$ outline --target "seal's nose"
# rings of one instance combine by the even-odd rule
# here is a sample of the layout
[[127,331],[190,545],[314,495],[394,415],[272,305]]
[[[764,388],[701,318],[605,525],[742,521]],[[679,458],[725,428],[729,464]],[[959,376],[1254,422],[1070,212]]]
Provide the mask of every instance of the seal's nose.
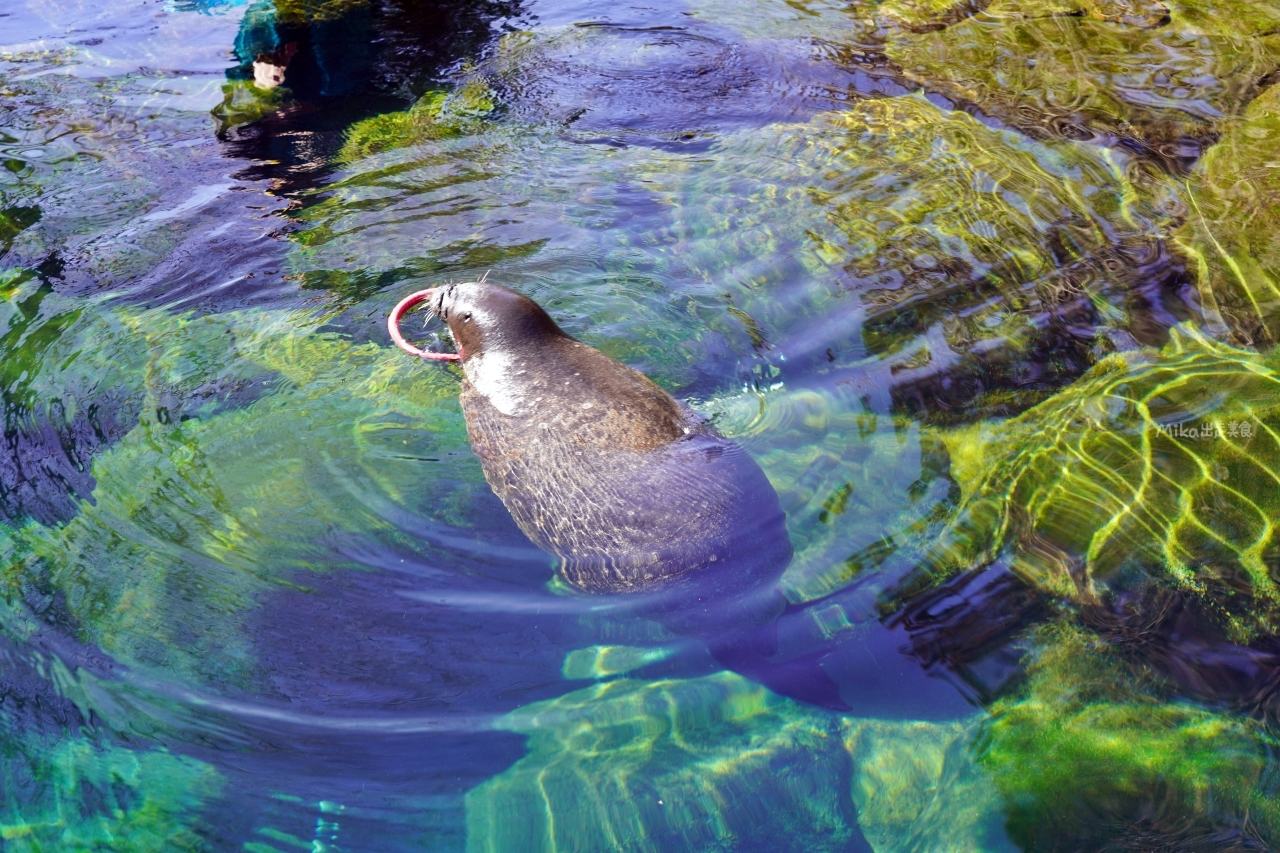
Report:
[[[443,318],[444,314],[442,293],[437,297],[439,289],[433,288],[413,293],[401,300],[392,311],[388,318],[387,325],[389,334],[398,347],[409,353],[424,359],[444,361],[460,361],[462,357],[456,353],[436,353],[423,350],[408,343],[400,331],[399,324],[405,313],[422,302],[427,302],[428,308]],[[434,298],[436,304],[431,303]]]

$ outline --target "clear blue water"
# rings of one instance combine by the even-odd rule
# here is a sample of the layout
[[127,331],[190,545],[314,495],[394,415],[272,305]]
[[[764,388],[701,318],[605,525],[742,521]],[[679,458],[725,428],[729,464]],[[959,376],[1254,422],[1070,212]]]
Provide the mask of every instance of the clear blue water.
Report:
[[[1280,841],[1274,763],[1276,447],[1274,184],[1270,151],[1280,7],[1270,2],[920,4],[694,0],[651,7],[550,0],[520,2],[18,0],[0,14],[0,372],[6,422],[0,472],[0,850],[429,851],[772,851],[1255,850]],[[649,375],[749,451],[778,491],[796,555],[778,585],[789,606],[772,627],[777,648],[731,670],[626,597],[573,592],[492,494],[467,443],[456,369],[417,362],[388,345],[385,314],[408,291],[488,275],[539,300],[570,333]]]

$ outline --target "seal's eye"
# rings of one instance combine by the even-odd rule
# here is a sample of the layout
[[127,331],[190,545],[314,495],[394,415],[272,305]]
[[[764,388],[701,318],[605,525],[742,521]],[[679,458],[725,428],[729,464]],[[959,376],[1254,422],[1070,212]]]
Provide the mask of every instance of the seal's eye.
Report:
[[464,322],[469,321],[472,319],[472,313],[468,312],[464,314],[463,319]]

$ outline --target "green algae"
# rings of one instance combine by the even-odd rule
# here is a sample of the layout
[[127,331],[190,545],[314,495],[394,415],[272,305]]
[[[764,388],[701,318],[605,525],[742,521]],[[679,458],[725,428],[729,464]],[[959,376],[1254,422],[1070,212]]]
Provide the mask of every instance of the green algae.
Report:
[[1192,27],[1206,33],[1222,35],[1239,35],[1256,38],[1273,35],[1280,31],[1280,3],[1272,0],[1187,0],[1166,0],[1174,15],[1174,24]]
[[529,735],[529,754],[507,771],[467,793],[468,851],[639,850],[732,850],[747,845],[775,850],[818,851],[847,849],[858,827],[879,853],[938,851],[973,853],[997,848],[999,809],[995,790],[971,761],[966,746],[974,731],[974,722],[927,723],[840,718],[776,696],[736,675],[724,673],[685,681],[612,681],[512,712],[501,727]]
[[939,31],[891,34],[885,50],[910,80],[976,107],[1033,134],[1056,133],[1078,136],[1094,132],[1137,138],[1158,149],[1187,136],[1209,142],[1223,119],[1238,115],[1261,90],[1259,81],[1280,67],[1280,36],[1276,36],[1275,16],[1280,10],[1274,3],[1170,3],[1171,23],[1154,27],[1127,26],[1080,14],[1048,14],[1042,4],[996,2],[988,10]]
[[454,90],[437,90],[423,94],[408,111],[378,115],[358,122],[348,129],[343,145],[336,158],[339,163],[349,163],[383,151],[420,144],[429,141],[459,136],[483,128],[481,121],[497,109],[498,103],[494,91],[480,79],[471,79]]
[[889,25],[913,31],[926,31],[939,29],[971,15],[978,9],[978,5],[968,0],[887,0],[877,7],[877,16]]
[[1131,849],[1144,838],[1174,844],[1180,839],[1207,838],[1215,828],[1240,828],[1257,842],[1274,846],[1280,831],[1280,811],[1266,783],[1276,743],[1261,725],[1249,719],[1160,699],[1151,678],[1113,654],[1105,643],[1078,628],[1054,624],[1041,629],[1024,690],[994,703],[980,746],[980,762],[989,769],[1008,807],[1008,833],[1024,850]]
[[[235,338],[227,339],[228,326],[211,321],[187,323],[159,312],[134,313],[97,310],[101,304],[63,298],[31,271],[18,269],[0,272],[0,343],[8,354],[0,369],[6,401],[14,414],[48,416],[54,408],[65,421],[73,420],[93,406],[119,409],[123,420],[136,421],[148,406],[160,417],[176,420],[209,414],[219,406],[219,400],[264,372],[238,362]],[[216,343],[219,356],[210,356],[210,344]]]
[[993,17],[1010,17],[1025,18],[1071,16],[1084,16],[1097,20],[1148,28],[1170,23],[1170,8],[1158,0],[1047,0],[994,0],[984,11]]
[[13,205],[0,209],[0,256],[6,254],[12,246],[14,238],[22,231],[39,221],[41,214],[39,207],[31,206]]
[[1274,86],[1252,102],[1241,118],[1228,126],[1217,144],[1208,150],[1188,181],[1189,213],[1185,225],[1177,232],[1177,241],[1196,262],[1201,308],[1208,322],[1246,344],[1273,345],[1280,337],[1280,253],[1274,236],[1280,228],[1280,164],[1275,156],[1280,139],[1280,86]]
[[1160,26],[1170,21],[1170,9],[1159,0],[995,0],[985,4],[961,0],[887,0],[878,7],[878,15],[890,24],[916,32],[927,32],[941,29],[980,11],[993,18],[1027,19],[1055,17],[1082,17],[1145,28]]
[[271,0],[277,21],[292,24],[302,24],[339,21],[356,11],[370,6],[370,0]]
[[1275,574],[1277,546],[1275,535],[1280,454],[1277,432],[1280,367],[1275,354],[1262,355],[1220,344],[1190,330],[1181,330],[1162,353],[1127,352],[1111,356],[1057,396],[1004,423],[981,424],[947,435],[951,469],[964,494],[958,511],[936,542],[926,547],[926,576],[934,577],[1007,557],[1012,571],[1046,593],[1084,604],[1099,601],[1112,591],[1171,586],[1192,597],[1238,641],[1276,631],[1280,594]]

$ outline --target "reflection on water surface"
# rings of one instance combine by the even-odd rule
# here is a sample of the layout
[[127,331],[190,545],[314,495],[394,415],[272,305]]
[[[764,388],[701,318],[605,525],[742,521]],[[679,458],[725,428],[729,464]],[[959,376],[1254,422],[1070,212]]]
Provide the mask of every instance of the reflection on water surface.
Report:
[[[1258,850],[1280,845],[1274,783],[1280,553],[1276,541],[1279,262],[1275,248],[1280,4],[1265,0],[862,2],[692,0],[659,8],[552,0],[410,4],[391,0],[113,1],[24,0],[0,14],[0,365],[5,451],[0,456],[0,832],[5,850],[1053,850]],[[734,673],[627,599],[570,592],[489,491],[465,438],[456,372],[406,359],[383,340],[384,314],[404,292],[489,272],[544,304],[570,333],[648,374],[750,452],[778,491],[794,549],[767,654],[737,657]]]

